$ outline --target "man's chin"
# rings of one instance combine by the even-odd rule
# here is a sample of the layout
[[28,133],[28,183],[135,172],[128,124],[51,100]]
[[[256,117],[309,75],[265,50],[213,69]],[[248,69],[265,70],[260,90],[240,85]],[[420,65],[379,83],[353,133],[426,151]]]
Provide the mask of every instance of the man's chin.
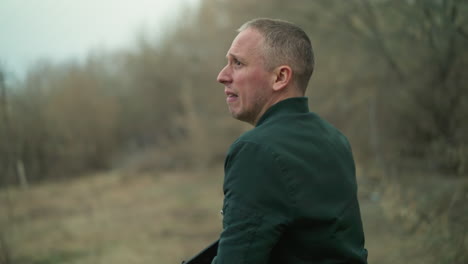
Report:
[[253,125],[253,121],[254,122],[250,115],[244,113],[240,113],[231,111],[231,115],[233,118],[243,122],[245,122]]
[[243,121],[241,120],[242,116],[235,112],[231,111],[230,110],[231,116],[235,119],[240,120]]

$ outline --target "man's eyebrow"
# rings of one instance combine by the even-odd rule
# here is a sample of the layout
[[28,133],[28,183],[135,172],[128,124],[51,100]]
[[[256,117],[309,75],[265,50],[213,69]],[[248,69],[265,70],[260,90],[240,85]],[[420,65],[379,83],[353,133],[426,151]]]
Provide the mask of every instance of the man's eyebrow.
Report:
[[226,56],[227,59],[232,58],[238,60],[242,60],[242,58],[235,54],[231,53],[227,53]]

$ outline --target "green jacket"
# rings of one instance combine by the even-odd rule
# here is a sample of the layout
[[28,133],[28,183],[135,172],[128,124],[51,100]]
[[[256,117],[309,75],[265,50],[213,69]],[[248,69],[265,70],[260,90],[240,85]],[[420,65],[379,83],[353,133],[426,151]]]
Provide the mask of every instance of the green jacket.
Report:
[[367,252],[364,246],[364,237],[358,202],[354,163],[349,142],[338,130],[315,114],[309,111],[306,97],[286,99],[272,106],[260,119],[255,128],[245,133],[230,147],[225,163],[223,218],[223,229],[220,239],[217,255],[212,264],[274,263],[289,264],[302,263],[366,263]]

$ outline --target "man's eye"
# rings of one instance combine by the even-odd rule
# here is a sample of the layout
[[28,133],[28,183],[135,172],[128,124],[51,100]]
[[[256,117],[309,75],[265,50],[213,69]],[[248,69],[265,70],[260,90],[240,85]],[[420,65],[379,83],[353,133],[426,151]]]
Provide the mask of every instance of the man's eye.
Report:
[[234,62],[235,65],[238,66],[242,65],[242,64],[239,60],[235,59]]

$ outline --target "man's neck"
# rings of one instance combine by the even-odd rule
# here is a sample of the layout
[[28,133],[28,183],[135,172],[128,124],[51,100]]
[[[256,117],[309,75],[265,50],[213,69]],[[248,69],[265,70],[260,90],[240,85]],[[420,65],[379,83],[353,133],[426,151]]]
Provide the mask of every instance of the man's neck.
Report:
[[270,99],[265,105],[254,121],[255,122],[249,123],[255,127],[257,123],[267,110],[274,105],[279,102],[289,98],[299,97],[303,97],[304,95],[303,93],[299,92],[299,90],[294,87],[287,87],[290,89],[286,89],[273,94],[273,95]]

